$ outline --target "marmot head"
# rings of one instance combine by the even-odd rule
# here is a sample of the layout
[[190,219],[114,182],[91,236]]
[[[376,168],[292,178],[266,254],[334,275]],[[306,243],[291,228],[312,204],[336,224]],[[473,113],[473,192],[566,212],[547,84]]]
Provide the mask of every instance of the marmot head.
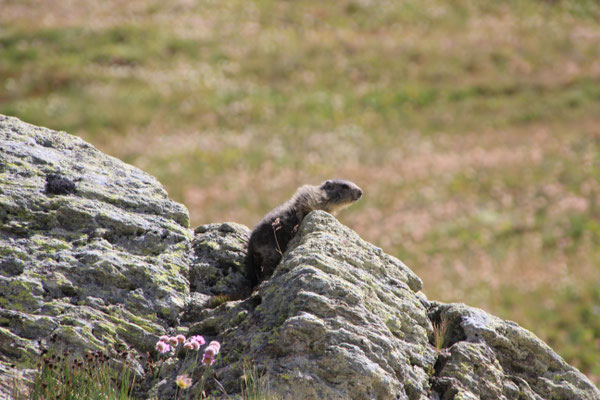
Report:
[[328,180],[322,183],[318,188],[323,191],[325,203],[323,209],[329,212],[334,212],[343,208],[360,199],[363,193],[361,189],[355,183],[345,180],[336,179],[332,180]]

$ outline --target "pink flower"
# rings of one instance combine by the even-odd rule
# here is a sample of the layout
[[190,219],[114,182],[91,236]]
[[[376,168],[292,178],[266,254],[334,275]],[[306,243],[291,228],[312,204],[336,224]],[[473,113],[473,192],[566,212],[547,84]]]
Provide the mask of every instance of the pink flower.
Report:
[[161,341],[165,343],[168,343],[169,341],[169,336],[165,335],[163,335],[158,339]]
[[202,361],[202,363],[206,365],[212,365],[214,362],[214,356],[210,355],[209,354],[205,352]]
[[156,345],[157,352],[158,350],[160,354],[170,351],[170,345],[162,341],[158,341]]
[[183,345],[184,349],[189,350],[193,350],[194,348],[193,343],[195,343],[196,342],[192,342],[188,341]]
[[193,342],[199,342],[197,343],[201,346],[205,344],[205,340],[203,336],[197,335],[193,336],[189,339],[189,340]]
[[207,347],[204,352],[202,363],[206,365],[211,365],[215,362],[214,357],[219,353],[220,347],[220,343],[217,341],[211,341]]
[[176,336],[177,342],[180,344],[184,342],[185,342],[186,339],[184,335],[182,334],[180,334]]
[[208,346],[207,348],[213,347],[216,351],[215,350],[215,355],[219,353],[221,346],[219,342],[217,341],[211,341]]
[[169,343],[174,346],[176,346],[179,342],[177,338],[177,337],[173,337],[175,336],[169,338]]
[[201,346],[199,342],[195,341],[191,341],[193,342],[190,342],[193,348],[193,350],[197,351],[199,350]]

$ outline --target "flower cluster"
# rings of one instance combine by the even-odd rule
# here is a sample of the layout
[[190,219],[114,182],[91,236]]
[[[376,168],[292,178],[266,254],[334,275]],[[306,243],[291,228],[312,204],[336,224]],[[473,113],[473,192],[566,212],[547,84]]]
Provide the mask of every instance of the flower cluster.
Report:
[[195,335],[197,336],[193,336],[186,341],[183,347],[187,350],[193,350],[197,351],[199,350],[201,346],[205,344],[205,338],[199,335]]
[[[198,351],[206,342],[203,336],[197,335],[193,336],[187,339],[184,335],[180,334],[176,336],[169,336],[165,335],[161,336],[156,344],[156,349],[160,354],[168,352],[180,344],[183,344],[183,348],[186,350]],[[215,357],[220,351],[220,343],[217,341],[211,341],[204,351],[202,363],[206,365],[213,365]]]
[[169,343],[159,340],[156,345],[156,348],[159,353],[164,353],[170,351],[171,347],[170,347]]
[[[186,338],[184,335],[180,334],[175,336],[162,335],[156,343],[156,350],[161,354],[173,351],[173,354],[178,353],[174,350],[181,345],[178,350],[194,351],[197,352],[206,342],[203,336],[197,335]],[[215,356],[219,353],[221,345],[218,341],[211,341],[205,349],[201,363],[207,366],[211,366],[215,360]],[[185,373],[177,376],[175,382],[178,392],[177,400],[179,397],[179,391],[184,390],[192,386],[193,382],[191,377]],[[203,390],[206,375],[210,368],[205,368],[204,375],[200,383],[200,392],[204,391]],[[196,361],[192,364],[191,369],[196,367],[198,359],[198,353],[196,353]],[[190,353],[186,353],[186,358]]]

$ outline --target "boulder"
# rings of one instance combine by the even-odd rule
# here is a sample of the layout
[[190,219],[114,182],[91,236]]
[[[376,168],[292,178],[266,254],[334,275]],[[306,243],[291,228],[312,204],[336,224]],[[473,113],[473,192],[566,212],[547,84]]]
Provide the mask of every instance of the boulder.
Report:
[[[235,223],[214,223],[190,231],[187,209],[169,199],[159,182],[142,171],[106,155],[77,137],[24,123],[14,118],[0,116],[0,398],[11,398],[13,384],[31,378],[42,351],[51,346],[77,353],[89,350],[120,351],[124,346],[139,354],[156,354],[155,344],[160,334],[200,334],[223,345],[212,371],[227,393],[234,395],[240,391],[240,379],[248,363],[268,379],[272,395],[282,398],[325,399],[600,399],[600,392],[585,376],[568,364],[530,331],[463,304],[444,304],[428,300],[422,292],[422,280],[399,260],[367,242],[326,212],[316,211],[306,217],[272,277],[248,296],[243,264],[250,229]],[[141,398],[174,398],[174,379],[184,359],[171,359],[158,377],[144,376],[144,356],[133,367],[144,383],[137,391]],[[218,388],[208,380],[208,392]]]
[[188,277],[193,233],[188,229],[189,217],[185,207],[169,199],[166,192],[157,180],[143,171],[104,154],[81,139],[68,134],[30,125],[11,117],[0,116],[0,360],[23,368],[32,367],[50,341],[73,352],[88,350],[116,350],[124,346],[132,346],[140,352],[153,351],[157,336],[176,324],[190,297]]
[[[600,399],[600,392],[585,376],[567,363],[532,333],[510,321],[504,321],[479,309],[460,304],[445,304],[428,301],[421,292],[421,280],[400,261],[361,239],[358,235],[325,212],[315,210],[306,217],[271,279],[263,283],[251,298],[202,311],[199,322],[191,325],[190,332],[210,332],[224,341],[224,356],[216,371],[220,381],[233,389],[243,371],[239,361],[247,358],[268,375],[272,391],[284,398],[321,399],[325,398],[384,399]],[[440,346],[436,346],[436,335],[441,335]]]
[[431,381],[432,390],[440,395],[440,399],[499,399],[503,400],[518,399],[536,400],[541,399],[599,399],[600,393],[596,387],[576,369],[569,365],[548,346],[533,334],[512,321],[504,321],[479,309],[460,304],[450,304],[432,303],[428,314],[433,321],[445,321],[447,328],[445,348],[439,354]]

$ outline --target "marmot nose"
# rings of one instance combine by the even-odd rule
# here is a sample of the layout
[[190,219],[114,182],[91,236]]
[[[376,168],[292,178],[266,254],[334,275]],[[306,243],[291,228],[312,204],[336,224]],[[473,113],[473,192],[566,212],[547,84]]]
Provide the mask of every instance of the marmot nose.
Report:
[[357,199],[360,199],[362,197],[363,193],[364,192],[360,189],[358,189],[358,194]]

